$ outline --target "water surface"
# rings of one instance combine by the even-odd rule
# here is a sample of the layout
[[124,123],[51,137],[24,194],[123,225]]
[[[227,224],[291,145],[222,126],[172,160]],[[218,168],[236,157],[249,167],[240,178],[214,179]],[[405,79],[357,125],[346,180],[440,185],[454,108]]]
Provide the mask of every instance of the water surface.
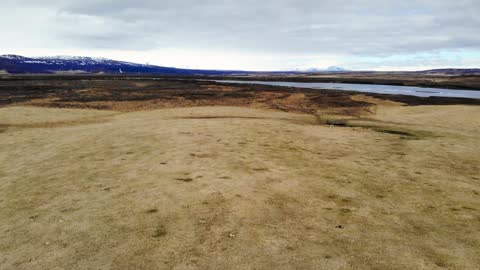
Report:
[[306,88],[317,89],[336,90],[340,90],[361,92],[385,94],[400,95],[408,95],[422,97],[428,97],[432,96],[439,97],[454,97],[463,98],[480,99],[480,90],[458,90],[439,88],[429,88],[409,86],[382,85],[366,84],[338,83],[303,82],[264,81],[250,81],[228,80],[215,80],[216,82],[229,83],[256,84],[291,87]]

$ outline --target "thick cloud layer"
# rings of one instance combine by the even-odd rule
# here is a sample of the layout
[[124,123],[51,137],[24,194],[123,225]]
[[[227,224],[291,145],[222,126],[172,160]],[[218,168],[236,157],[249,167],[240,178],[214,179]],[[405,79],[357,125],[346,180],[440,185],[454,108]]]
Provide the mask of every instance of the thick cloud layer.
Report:
[[480,51],[480,2],[476,0],[428,0],[406,1],[370,0],[268,0],[261,1],[245,0],[206,0],[200,1],[162,0],[64,0],[60,1],[46,0],[7,0],[1,7],[0,29],[2,33],[2,48],[76,48],[96,50],[105,49],[136,51],[159,50],[163,48],[179,48],[187,50],[221,50],[240,53],[294,55],[338,55],[343,57],[390,57],[394,55],[409,55],[452,51]]

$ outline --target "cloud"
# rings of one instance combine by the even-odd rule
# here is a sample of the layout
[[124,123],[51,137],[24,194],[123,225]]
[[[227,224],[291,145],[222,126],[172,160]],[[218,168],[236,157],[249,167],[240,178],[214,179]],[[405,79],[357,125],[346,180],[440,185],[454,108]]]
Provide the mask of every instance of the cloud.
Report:
[[113,49],[135,51],[150,51],[172,48],[191,50],[221,50],[240,53],[284,55],[290,59],[294,56],[304,56],[341,55],[345,58],[352,57],[388,57],[393,55],[429,53],[452,50],[480,50],[480,37],[477,33],[480,28],[480,2],[476,0],[422,0],[411,2],[381,0],[275,0],[254,1],[222,0],[187,1],[125,0],[67,0],[61,1],[7,0],[1,7],[0,29],[5,35],[1,46],[18,46],[72,48],[96,50]]

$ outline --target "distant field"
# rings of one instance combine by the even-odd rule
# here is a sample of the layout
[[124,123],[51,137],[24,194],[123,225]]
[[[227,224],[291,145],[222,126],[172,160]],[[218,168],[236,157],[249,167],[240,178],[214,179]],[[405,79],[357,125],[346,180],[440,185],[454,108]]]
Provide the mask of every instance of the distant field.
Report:
[[10,82],[0,84],[0,258],[0,269],[449,269],[479,269],[480,263],[480,106],[462,104],[460,99],[431,99],[377,96],[252,86],[229,87],[215,84],[193,82],[99,81]]

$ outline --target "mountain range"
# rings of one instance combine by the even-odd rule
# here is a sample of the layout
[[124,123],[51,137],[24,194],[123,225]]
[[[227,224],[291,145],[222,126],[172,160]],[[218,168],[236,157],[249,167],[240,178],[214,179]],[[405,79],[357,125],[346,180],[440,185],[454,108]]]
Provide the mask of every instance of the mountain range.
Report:
[[[193,75],[197,74],[208,75],[218,75],[227,73],[223,71],[209,70],[181,69],[170,67],[166,67],[133,63],[102,58],[70,56],[40,57],[25,57],[17,55],[0,55],[0,71],[6,72],[12,74],[43,73],[106,73],[111,74],[130,73],[139,74],[137,73],[154,74],[178,74]],[[242,73],[238,71],[227,71],[228,74]]]
[[339,67],[330,67],[326,69],[317,69],[313,68],[306,70],[301,70],[277,72],[257,72],[233,70],[214,70],[186,69],[134,63],[131,62],[119,61],[103,58],[84,57],[74,56],[38,57],[27,57],[9,54],[0,56],[0,72],[14,74],[43,73],[98,73],[119,74],[123,73],[132,74],[161,74],[184,75],[234,75],[258,73],[288,73],[321,72],[332,72],[347,71]]
[[[339,67],[334,66],[324,69],[311,68],[302,70],[267,72],[256,72],[236,70],[213,70],[191,69],[185,69],[144,64],[140,64],[103,58],[84,57],[74,56],[36,57],[26,57],[18,55],[9,54],[7,55],[0,55],[0,74],[59,74],[73,74],[82,73],[93,74],[91,73],[119,74],[123,73],[130,74],[155,74],[178,75],[233,75],[256,74],[288,74],[311,73],[326,73],[349,72],[349,70]],[[480,69],[437,69],[435,70],[420,71],[420,73],[433,74],[464,75],[480,75]]]

